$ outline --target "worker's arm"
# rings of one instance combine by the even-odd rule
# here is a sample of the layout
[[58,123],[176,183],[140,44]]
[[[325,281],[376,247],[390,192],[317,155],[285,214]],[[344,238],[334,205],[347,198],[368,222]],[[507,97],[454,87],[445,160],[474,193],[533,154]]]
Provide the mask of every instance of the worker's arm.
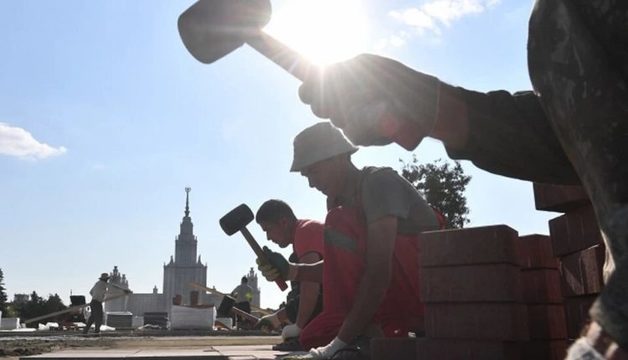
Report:
[[[299,306],[297,315],[296,324],[300,329],[303,329],[310,319],[317,304],[321,286],[320,282],[306,281],[301,281],[299,284]],[[321,256],[316,252],[310,252],[303,255],[299,260],[300,263],[307,264],[312,264],[317,263],[321,260]]]
[[279,253],[272,251],[265,246],[263,249],[266,255],[266,260],[256,259],[258,265],[258,269],[267,280],[272,282],[281,277],[285,280],[294,281],[316,282],[321,284],[322,280],[323,268],[323,260],[311,264],[289,263],[284,256]]
[[392,261],[397,231],[397,218],[393,216],[386,216],[371,222],[368,226],[368,232],[366,250],[366,262],[364,272],[356,294],[355,301],[338,334],[338,338],[345,343],[350,343],[354,338],[362,333],[372,321],[374,315],[383,299],[391,281],[392,271]]

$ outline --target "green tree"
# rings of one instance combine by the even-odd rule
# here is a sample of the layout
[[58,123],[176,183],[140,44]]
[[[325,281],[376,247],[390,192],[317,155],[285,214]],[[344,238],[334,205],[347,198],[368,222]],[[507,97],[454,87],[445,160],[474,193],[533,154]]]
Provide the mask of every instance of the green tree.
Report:
[[8,300],[6,292],[6,289],[4,285],[4,275],[2,270],[0,267],[0,311],[4,314],[8,313],[7,312]]
[[402,176],[408,180],[416,189],[423,193],[428,203],[442,213],[447,221],[447,228],[461,228],[469,222],[468,216],[469,212],[466,202],[466,198],[464,192],[472,177],[465,174],[459,162],[455,161],[452,167],[449,162],[444,162],[440,159],[428,164],[419,164],[415,154],[411,159],[413,160],[406,162],[400,159],[402,166]]
[[[19,316],[24,320],[27,320],[33,318],[52,313],[57,311],[66,309],[67,307],[63,303],[60,297],[56,294],[49,294],[48,299],[45,300],[36,293],[36,291],[33,291],[30,296],[30,300],[15,309],[19,312]],[[52,317],[48,319],[42,319],[41,322],[45,322],[58,320],[61,317]],[[37,322],[28,324],[29,327],[37,327]]]

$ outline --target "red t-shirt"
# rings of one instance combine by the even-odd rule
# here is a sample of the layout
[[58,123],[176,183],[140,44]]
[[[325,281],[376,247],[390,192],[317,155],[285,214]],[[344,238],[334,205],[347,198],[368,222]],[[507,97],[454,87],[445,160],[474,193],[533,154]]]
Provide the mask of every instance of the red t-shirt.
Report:
[[324,249],[324,225],[318,221],[310,220],[297,220],[297,224],[293,244],[293,250],[299,259],[304,255],[310,252],[317,252],[322,258],[324,254],[323,247]]

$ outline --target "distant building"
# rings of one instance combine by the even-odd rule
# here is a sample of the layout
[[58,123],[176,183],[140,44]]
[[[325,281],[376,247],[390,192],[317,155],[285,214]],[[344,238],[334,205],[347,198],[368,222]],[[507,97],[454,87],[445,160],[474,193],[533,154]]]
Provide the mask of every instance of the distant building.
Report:
[[14,294],[13,304],[22,304],[28,302],[30,299],[30,295],[26,294]]
[[[185,213],[180,226],[180,233],[175,239],[175,255],[170,257],[169,263],[163,265],[163,293],[159,293],[156,285],[151,293],[134,293],[127,296],[112,300],[105,303],[105,311],[109,312],[128,311],[136,315],[142,316],[146,312],[169,312],[174,300],[179,301],[181,305],[206,304],[215,304],[217,307],[222,299],[222,295],[212,293],[208,294],[203,290],[193,287],[192,282],[207,288],[207,265],[201,262],[201,257],[197,255],[197,239],[193,232],[193,225],[189,213],[189,196],[190,188],[186,188],[186,200]],[[110,273],[110,283],[126,289],[130,287],[125,274],[120,274],[118,267],[114,266],[113,272]],[[259,298],[259,289],[257,289],[257,277],[252,271],[249,275],[253,277]],[[111,286],[112,294],[116,293]]]
[[254,271],[253,267],[251,267],[249,273],[245,276],[248,280],[248,284],[253,290],[253,297],[251,303],[253,306],[260,307],[260,289],[258,286],[258,279],[257,275]]

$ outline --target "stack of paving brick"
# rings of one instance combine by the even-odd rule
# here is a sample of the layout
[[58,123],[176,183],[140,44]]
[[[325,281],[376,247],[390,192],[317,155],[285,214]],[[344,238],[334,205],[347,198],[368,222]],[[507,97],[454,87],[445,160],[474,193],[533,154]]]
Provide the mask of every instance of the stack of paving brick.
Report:
[[567,345],[567,333],[558,259],[553,256],[551,240],[549,236],[541,235],[520,236],[518,244],[523,292],[523,299],[527,306],[530,341],[524,345],[524,357],[528,359],[563,359],[566,353]]
[[522,277],[517,247],[518,235],[516,231],[504,225],[442,231],[426,233],[422,238],[421,253],[421,292],[426,305],[425,338],[417,340],[416,359],[524,359],[524,349],[530,338],[527,305],[523,302]]
[[541,184],[534,184],[536,208],[540,210],[563,212],[564,214],[549,221],[550,234],[554,255],[560,259],[561,287],[564,301],[568,338],[573,339],[578,337],[583,325],[587,322],[589,308],[603,287],[602,273],[605,250],[592,207],[585,193],[581,187],[573,186],[557,186]]

